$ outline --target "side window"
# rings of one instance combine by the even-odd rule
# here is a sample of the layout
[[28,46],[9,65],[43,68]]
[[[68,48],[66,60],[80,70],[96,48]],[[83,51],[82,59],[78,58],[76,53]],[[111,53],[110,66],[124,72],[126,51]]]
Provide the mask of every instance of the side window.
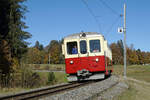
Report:
[[78,53],[77,42],[68,42],[67,45],[67,53],[70,54],[77,54]]
[[83,40],[81,41],[80,42],[80,53],[82,54],[86,54],[87,52],[87,47],[86,42],[87,41]]
[[88,41],[90,42],[90,52],[93,53],[100,52],[101,51],[100,44],[100,40],[92,40]]

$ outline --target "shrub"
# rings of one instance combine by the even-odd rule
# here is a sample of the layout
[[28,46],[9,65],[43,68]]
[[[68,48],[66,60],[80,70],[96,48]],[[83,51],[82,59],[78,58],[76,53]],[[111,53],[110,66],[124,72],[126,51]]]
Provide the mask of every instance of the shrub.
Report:
[[54,84],[56,82],[56,78],[55,77],[54,72],[49,72],[48,75],[48,79],[47,84]]
[[41,80],[39,74],[38,74],[35,72],[34,72],[31,70],[27,68],[24,68],[22,71],[22,87],[29,88],[37,87],[41,85],[40,80]]

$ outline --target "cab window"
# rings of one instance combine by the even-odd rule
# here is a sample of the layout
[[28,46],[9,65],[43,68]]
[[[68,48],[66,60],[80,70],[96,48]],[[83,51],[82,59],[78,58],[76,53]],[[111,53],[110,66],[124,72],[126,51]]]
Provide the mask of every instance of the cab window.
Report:
[[77,54],[78,53],[77,42],[68,42],[67,45],[67,53],[70,54]]
[[100,46],[100,40],[92,40],[88,41],[90,42],[90,52],[93,53],[97,53],[101,51]]
[[87,41],[83,40],[81,41],[80,42],[80,53],[82,54],[86,54],[87,52],[87,47],[86,42]]

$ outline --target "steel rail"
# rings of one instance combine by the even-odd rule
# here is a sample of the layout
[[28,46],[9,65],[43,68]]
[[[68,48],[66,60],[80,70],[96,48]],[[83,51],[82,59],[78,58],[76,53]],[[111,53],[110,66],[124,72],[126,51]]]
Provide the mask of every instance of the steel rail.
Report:
[[0,97],[0,100],[23,100],[32,99],[39,98],[46,95],[52,95],[52,94],[61,92],[76,88],[78,87],[92,83],[94,82],[87,81],[89,82],[77,83],[71,83],[57,86],[45,88],[31,91],[20,93],[15,94],[11,95],[4,96]]

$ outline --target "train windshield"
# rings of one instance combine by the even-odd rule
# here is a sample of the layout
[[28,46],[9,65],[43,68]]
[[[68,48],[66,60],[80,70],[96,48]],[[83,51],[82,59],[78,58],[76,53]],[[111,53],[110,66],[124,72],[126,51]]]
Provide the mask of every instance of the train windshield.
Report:
[[97,53],[101,51],[100,46],[100,40],[92,40],[88,41],[90,42],[90,52],[93,53]]
[[83,40],[81,41],[80,42],[80,53],[82,54],[86,54],[87,52],[87,47],[86,42],[87,41]]
[[70,54],[77,54],[78,53],[77,42],[68,42],[67,45],[67,53]]

